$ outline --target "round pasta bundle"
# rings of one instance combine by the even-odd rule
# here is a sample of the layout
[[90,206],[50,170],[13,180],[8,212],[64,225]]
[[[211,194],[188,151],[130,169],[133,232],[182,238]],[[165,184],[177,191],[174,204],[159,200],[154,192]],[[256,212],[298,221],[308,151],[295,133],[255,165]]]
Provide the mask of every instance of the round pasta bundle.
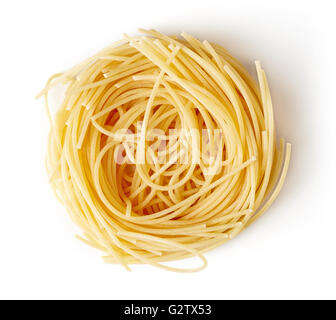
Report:
[[[154,30],[140,30],[146,36],[136,37],[128,36],[67,71],[51,77],[39,96],[44,96],[51,125],[46,163],[51,185],[58,199],[66,208],[74,222],[83,230],[82,241],[104,252],[104,261],[111,263],[119,263],[129,270],[129,264],[149,264],[172,271],[189,272],[201,270],[207,265],[203,253],[230,240],[264,213],[276,198],[284,182],[290,160],[290,145],[281,140],[277,147],[271,98],[265,73],[256,61],[258,84],[237,60],[219,45],[199,40],[185,33],[181,34],[182,38],[166,36]],[[64,99],[53,117],[48,105],[48,91],[59,84],[66,84]],[[179,269],[162,263],[194,256],[200,257],[201,265],[195,268]]]

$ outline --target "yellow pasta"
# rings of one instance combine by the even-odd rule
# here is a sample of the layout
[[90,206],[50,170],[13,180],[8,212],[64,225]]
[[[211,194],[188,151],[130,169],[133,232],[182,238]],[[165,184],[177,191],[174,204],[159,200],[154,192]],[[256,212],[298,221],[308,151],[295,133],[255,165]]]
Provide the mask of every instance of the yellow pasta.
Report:
[[[128,271],[130,264],[148,264],[172,271],[191,272],[203,269],[207,263],[203,253],[230,240],[264,213],[273,202],[283,185],[289,164],[291,146],[282,139],[277,147],[271,96],[265,73],[257,61],[256,65],[258,84],[238,61],[219,45],[199,40],[186,33],[181,34],[182,38],[166,36],[154,30],[139,30],[146,36],[132,37],[125,35],[124,39],[106,48],[71,69],[51,77],[39,96],[44,96],[51,125],[46,163],[51,185],[57,197],[66,208],[72,219],[83,231],[79,239],[104,253],[105,262],[122,264]],[[51,115],[48,104],[48,92],[59,84],[66,84],[65,96],[55,115]],[[163,263],[189,257],[199,257],[201,264],[194,268],[176,268]]]

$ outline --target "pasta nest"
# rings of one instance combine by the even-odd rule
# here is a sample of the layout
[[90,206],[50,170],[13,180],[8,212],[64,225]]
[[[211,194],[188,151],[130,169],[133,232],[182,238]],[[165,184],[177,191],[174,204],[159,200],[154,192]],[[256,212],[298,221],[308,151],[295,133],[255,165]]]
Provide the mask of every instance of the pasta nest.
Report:
[[[207,266],[203,253],[230,240],[264,213],[276,198],[283,184],[289,164],[290,144],[285,144],[283,139],[276,143],[272,102],[265,73],[256,61],[258,84],[240,63],[221,46],[207,41],[202,42],[186,33],[182,33],[182,38],[170,37],[153,30],[141,30],[146,36],[132,37],[125,35],[124,39],[104,49],[88,59],[68,70],[51,77],[40,95],[44,97],[51,124],[46,162],[50,183],[57,197],[66,208],[74,222],[83,230],[83,235],[78,237],[86,243],[104,252],[104,261],[118,263],[129,269],[129,264],[144,263],[173,271],[188,272],[197,271]],[[48,92],[57,85],[65,85],[63,101],[52,116],[48,102]],[[179,268],[162,263],[194,256],[200,257],[202,265],[192,268]]]

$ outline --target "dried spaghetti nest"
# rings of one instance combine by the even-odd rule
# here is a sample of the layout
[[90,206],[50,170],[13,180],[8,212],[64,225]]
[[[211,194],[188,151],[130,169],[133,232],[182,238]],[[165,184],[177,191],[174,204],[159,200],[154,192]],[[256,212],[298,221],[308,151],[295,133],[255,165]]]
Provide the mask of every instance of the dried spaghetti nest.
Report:
[[[239,62],[220,46],[206,41],[202,42],[183,32],[182,39],[166,36],[153,30],[141,30],[147,36],[135,37],[128,36],[67,71],[51,77],[41,93],[45,98],[51,125],[46,163],[52,187],[59,200],[64,204],[73,220],[83,231],[82,241],[104,252],[104,261],[121,264],[129,270],[129,264],[144,263],[174,271],[188,272],[200,270],[207,265],[203,253],[231,239],[263,214],[277,196],[284,182],[290,159],[290,145],[281,140],[277,147],[271,98],[266,76],[260,65],[256,62],[258,85]],[[65,96],[55,115],[51,117],[48,105],[48,91],[58,84],[66,84]],[[161,263],[192,256],[200,257],[202,265],[191,269],[180,269]]]

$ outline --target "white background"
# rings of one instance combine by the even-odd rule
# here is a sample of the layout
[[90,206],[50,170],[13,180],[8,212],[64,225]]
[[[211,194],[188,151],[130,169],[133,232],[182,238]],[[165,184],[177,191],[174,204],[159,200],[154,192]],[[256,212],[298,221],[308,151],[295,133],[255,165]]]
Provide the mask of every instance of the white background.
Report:
[[[34,298],[170,299],[213,299],[336,298],[336,208],[336,172],[335,37],[334,1],[210,1],[157,0],[153,1],[32,1],[2,1],[0,5],[0,171],[0,298]],[[219,42],[240,59],[250,71],[254,72],[253,61],[259,58],[269,78],[274,104],[278,133],[292,143],[293,151],[288,178],[278,199],[265,215],[231,242],[207,254],[209,265],[205,271],[192,274],[174,274],[147,266],[134,266],[131,274],[119,266],[103,264],[98,252],[75,239],[76,229],[54,197],[48,185],[43,163],[46,146],[48,125],[42,102],[34,100],[34,96],[43,86],[49,75],[63,70],[121,37],[124,32],[135,34],[138,27],[155,28],[165,33],[189,32],[199,38]]]

